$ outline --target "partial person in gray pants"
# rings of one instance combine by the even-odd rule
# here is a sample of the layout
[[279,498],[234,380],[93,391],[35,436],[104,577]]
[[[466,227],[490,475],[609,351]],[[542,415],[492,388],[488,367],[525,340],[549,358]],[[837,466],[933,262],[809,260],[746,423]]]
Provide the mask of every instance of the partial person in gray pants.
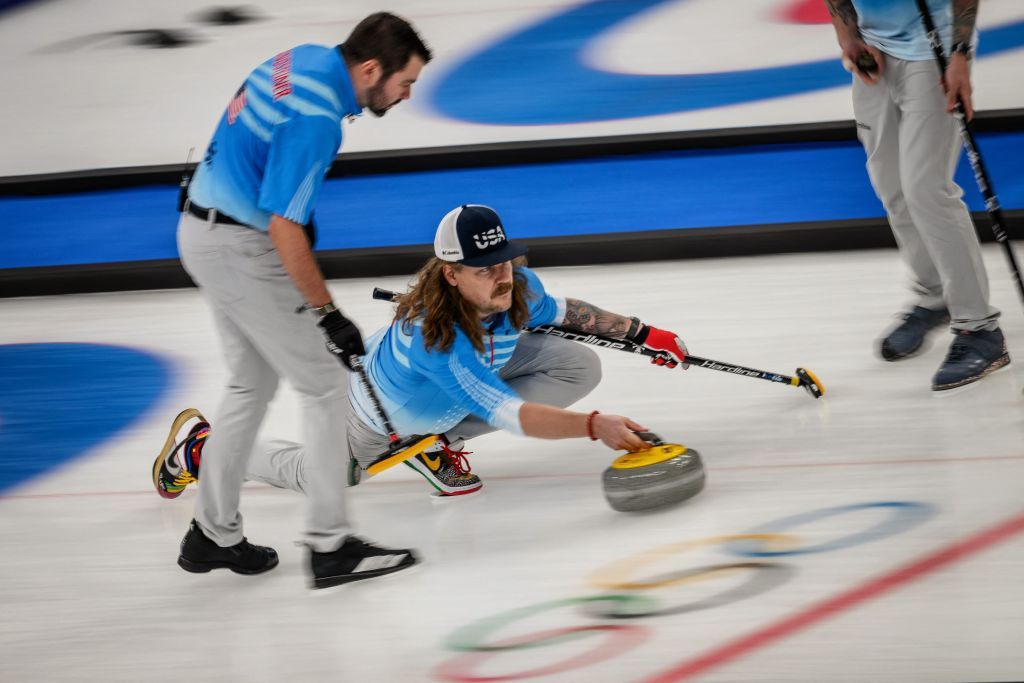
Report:
[[974,47],[977,0],[928,0],[929,8],[946,46],[953,46],[946,73],[941,77],[914,0],[883,2],[876,0],[826,0],[840,44],[844,65],[854,73],[853,104],[859,138],[866,150],[869,178],[884,207],[904,261],[911,273],[916,300],[911,310],[879,340],[879,352],[884,360],[894,361],[913,356],[922,349],[928,331],[948,323],[955,336],[946,357],[933,378],[932,389],[941,392],[971,383],[1010,363],[1004,337],[998,326],[999,311],[989,303],[989,284],[977,235],[958,185],[953,180],[961,152],[958,124],[950,112],[958,96],[964,103],[967,115],[971,116],[970,58]]
[[[345,410],[347,382],[343,368],[365,352],[360,330],[335,307],[313,254],[312,206],[342,141],[342,119],[353,119],[367,109],[378,116],[411,95],[412,86],[432,55],[408,22],[388,13],[376,13],[360,22],[343,44],[335,46],[301,45],[270,58],[249,74],[228,105],[183,200],[178,239],[182,262],[210,305],[227,367],[227,388],[216,415],[217,431],[212,433],[199,411],[187,410],[177,417],[153,467],[153,483],[163,497],[175,497],[197,476],[200,446],[206,445],[194,519],[180,547],[178,565],[192,573],[224,568],[243,574],[258,574],[278,565],[274,549],[250,544],[244,536],[238,502],[254,440],[281,377],[290,383],[301,398],[306,458],[308,510],[305,532],[314,587],[319,588],[398,571],[416,563],[412,550],[379,548],[352,535],[344,504],[347,459],[336,448],[345,439],[344,424],[338,418]],[[183,440],[176,434],[197,419]]]
[[[405,462],[445,496],[464,495],[481,489],[480,477],[472,473],[463,448],[465,441],[496,430],[549,439],[588,437],[613,449],[641,450],[649,446],[636,434],[647,429],[628,418],[599,412],[578,412],[565,409],[585,396],[600,382],[601,372],[598,356],[589,348],[565,339],[524,333],[524,327],[555,325],[578,332],[631,340],[672,359],[658,365],[686,368],[686,347],[677,334],[641,323],[638,319],[611,313],[581,300],[552,295],[522,260],[526,247],[508,241],[497,214],[487,206],[463,205],[446,214],[435,235],[435,256],[420,270],[410,291],[400,297],[393,322],[368,339],[364,364],[368,379],[396,431],[404,437],[423,434],[425,447]],[[389,441],[383,422],[361,384],[352,376],[344,419],[347,424],[347,448],[340,449],[352,462],[355,484],[361,471],[387,452]],[[248,462],[247,478],[309,494],[315,484],[308,447],[274,440],[257,448]]]

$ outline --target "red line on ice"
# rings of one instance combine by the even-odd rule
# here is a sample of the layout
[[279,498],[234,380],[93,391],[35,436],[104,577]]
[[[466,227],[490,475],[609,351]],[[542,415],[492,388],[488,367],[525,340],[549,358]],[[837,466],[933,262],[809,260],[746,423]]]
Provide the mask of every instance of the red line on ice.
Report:
[[644,680],[643,683],[673,683],[686,680],[728,663],[779,640],[902,586],[953,563],[1024,532],[1024,512],[963,540],[928,554],[837,595],[814,604],[807,608],[757,630]]

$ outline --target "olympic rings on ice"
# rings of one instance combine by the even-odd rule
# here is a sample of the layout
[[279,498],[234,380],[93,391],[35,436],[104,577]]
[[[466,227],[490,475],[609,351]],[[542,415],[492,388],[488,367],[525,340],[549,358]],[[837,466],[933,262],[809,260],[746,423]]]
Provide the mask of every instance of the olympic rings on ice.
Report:
[[[648,637],[648,629],[631,624],[625,625],[620,621],[681,614],[722,606],[762,594],[789,581],[797,572],[796,567],[784,563],[758,561],[724,563],[672,571],[636,579],[637,573],[666,558],[698,548],[717,546],[734,555],[755,558],[795,556],[849,548],[907,531],[932,517],[937,511],[932,505],[909,501],[885,501],[825,508],[786,517],[757,527],[746,534],[724,535],[664,545],[610,564],[593,573],[588,583],[602,590],[627,591],[550,601],[511,610],[472,623],[454,632],[445,642],[446,647],[460,652],[440,665],[434,671],[435,678],[456,683],[494,683],[549,675],[587,666],[615,657],[641,644]],[[523,671],[490,676],[472,673],[501,652],[547,647],[596,635],[608,636],[587,652],[577,652],[564,660]],[[812,522],[872,508],[890,512],[885,519],[865,529],[811,545],[800,545],[797,537],[783,532]],[[551,610],[574,605],[583,606],[585,617],[621,622],[570,626],[488,641],[511,624]],[[678,605],[662,606],[652,598],[635,594],[639,591],[656,590],[709,580],[745,571],[750,575],[742,582],[717,593]]]
[[735,555],[760,558],[790,556],[825,552],[847,548],[901,533],[921,524],[936,513],[935,507],[924,503],[908,501],[880,502],[856,504],[822,509],[794,515],[757,527],[748,536],[753,537],[763,534],[776,534],[788,529],[822,519],[857,511],[878,508],[893,510],[893,514],[875,525],[864,530],[814,545],[791,549],[770,549],[750,548],[750,539],[737,538],[726,545],[726,550]]
[[627,578],[637,569],[651,564],[666,557],[684,552],[690,549],[736,541],[755,541],[773,543],[785,546],[795,546],[796,538],[789,535],[760,533],[758,534],[724,535],[662,546],[618,561],[594,573],[589,581],[591,585],[598,588],[616,590],[646,590],[711,578],[715,572],[694,573],[690,572],[643,581],[631,581]]
[[605,602],[612,602],[620,605],[639,605],[639,609],[644,613],[648,612],[655,606],[655,600],[644,596],[628,595],[597,595],[578,597],[541,603],[508,611],[474,622],[450,635],[445,642],[446,647],[453,650],[487,652],[546,646],[587,635],[586,631],[588,627],[577,627],[573,629],[561,629],[554,633],[550,632],[544,637],[537,636],[527,641],[522,637],[494,644],[483,644],[496,632],[510,624],[544,612],[572,605]]
[[[593,649],[576,655],[561,662],[519,672],[490,676],[477,675],[473,673],[482,663],[496,655],[495,651],[464,652],[444,662],[434,670],[434,676],[439,680],[457,683],[494,683],[545,676],[564,672],[610,659],[635,647],[645,640],[649,629],[633,625],[596,625],[586,627],[555,629],[526,636],[542,640],[557,641],[571,631],[582,629],[591,632],[599,631],[611,634],[611,638]],[[507,641],[505,645],[514,646],[517,641]]]
[[771,562],[746,562],[721,565],[715,565],[686,570],[690,574],[720,575],[745,570],[750,572],[748,578],[742,583],[710,596],[682,604],[660,608],[645,612],[631,611],[590,610],[591,616],[596,618],[617,619],[633,619],[669,616],[699,611],[719,607],[753,597],[769,591],[791,580],[797,574],[797,570],[793,565]]

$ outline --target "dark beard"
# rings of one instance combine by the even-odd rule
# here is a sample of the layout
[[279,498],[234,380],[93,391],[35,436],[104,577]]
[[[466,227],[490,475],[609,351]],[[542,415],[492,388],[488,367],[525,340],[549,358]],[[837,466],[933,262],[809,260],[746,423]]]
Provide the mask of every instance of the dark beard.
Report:
[[368,103],[365,107],[373,114],[378,117],[383,117],[387,112],[396,102],[386,103],[384,96],[384,85],[383,81],[370,89],[367,94]]

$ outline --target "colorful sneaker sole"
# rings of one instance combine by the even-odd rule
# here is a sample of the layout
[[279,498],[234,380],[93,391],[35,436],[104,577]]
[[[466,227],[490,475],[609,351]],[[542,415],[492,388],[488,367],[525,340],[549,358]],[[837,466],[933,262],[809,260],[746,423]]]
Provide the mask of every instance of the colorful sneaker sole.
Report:
[[984,370],[977,375],[956,382],[940,385],[933,385],[932,390],[938,392],[948,391],[972,384],[1008,366],[1010,362],[1010,357],[1004,346],[1004,353]]
[[197,409],[189,408],[182,411],[173,421],[163,447],[154,462],[152,470],[152,478],[155,489],[160,496],[166,499],[178,498],[185,489],[188,484],[178,484],[166,481],[161,475],[165,463],[184,442],[177,442],[177,435],[189,420],[196,419],[206,423],[205,417]]

